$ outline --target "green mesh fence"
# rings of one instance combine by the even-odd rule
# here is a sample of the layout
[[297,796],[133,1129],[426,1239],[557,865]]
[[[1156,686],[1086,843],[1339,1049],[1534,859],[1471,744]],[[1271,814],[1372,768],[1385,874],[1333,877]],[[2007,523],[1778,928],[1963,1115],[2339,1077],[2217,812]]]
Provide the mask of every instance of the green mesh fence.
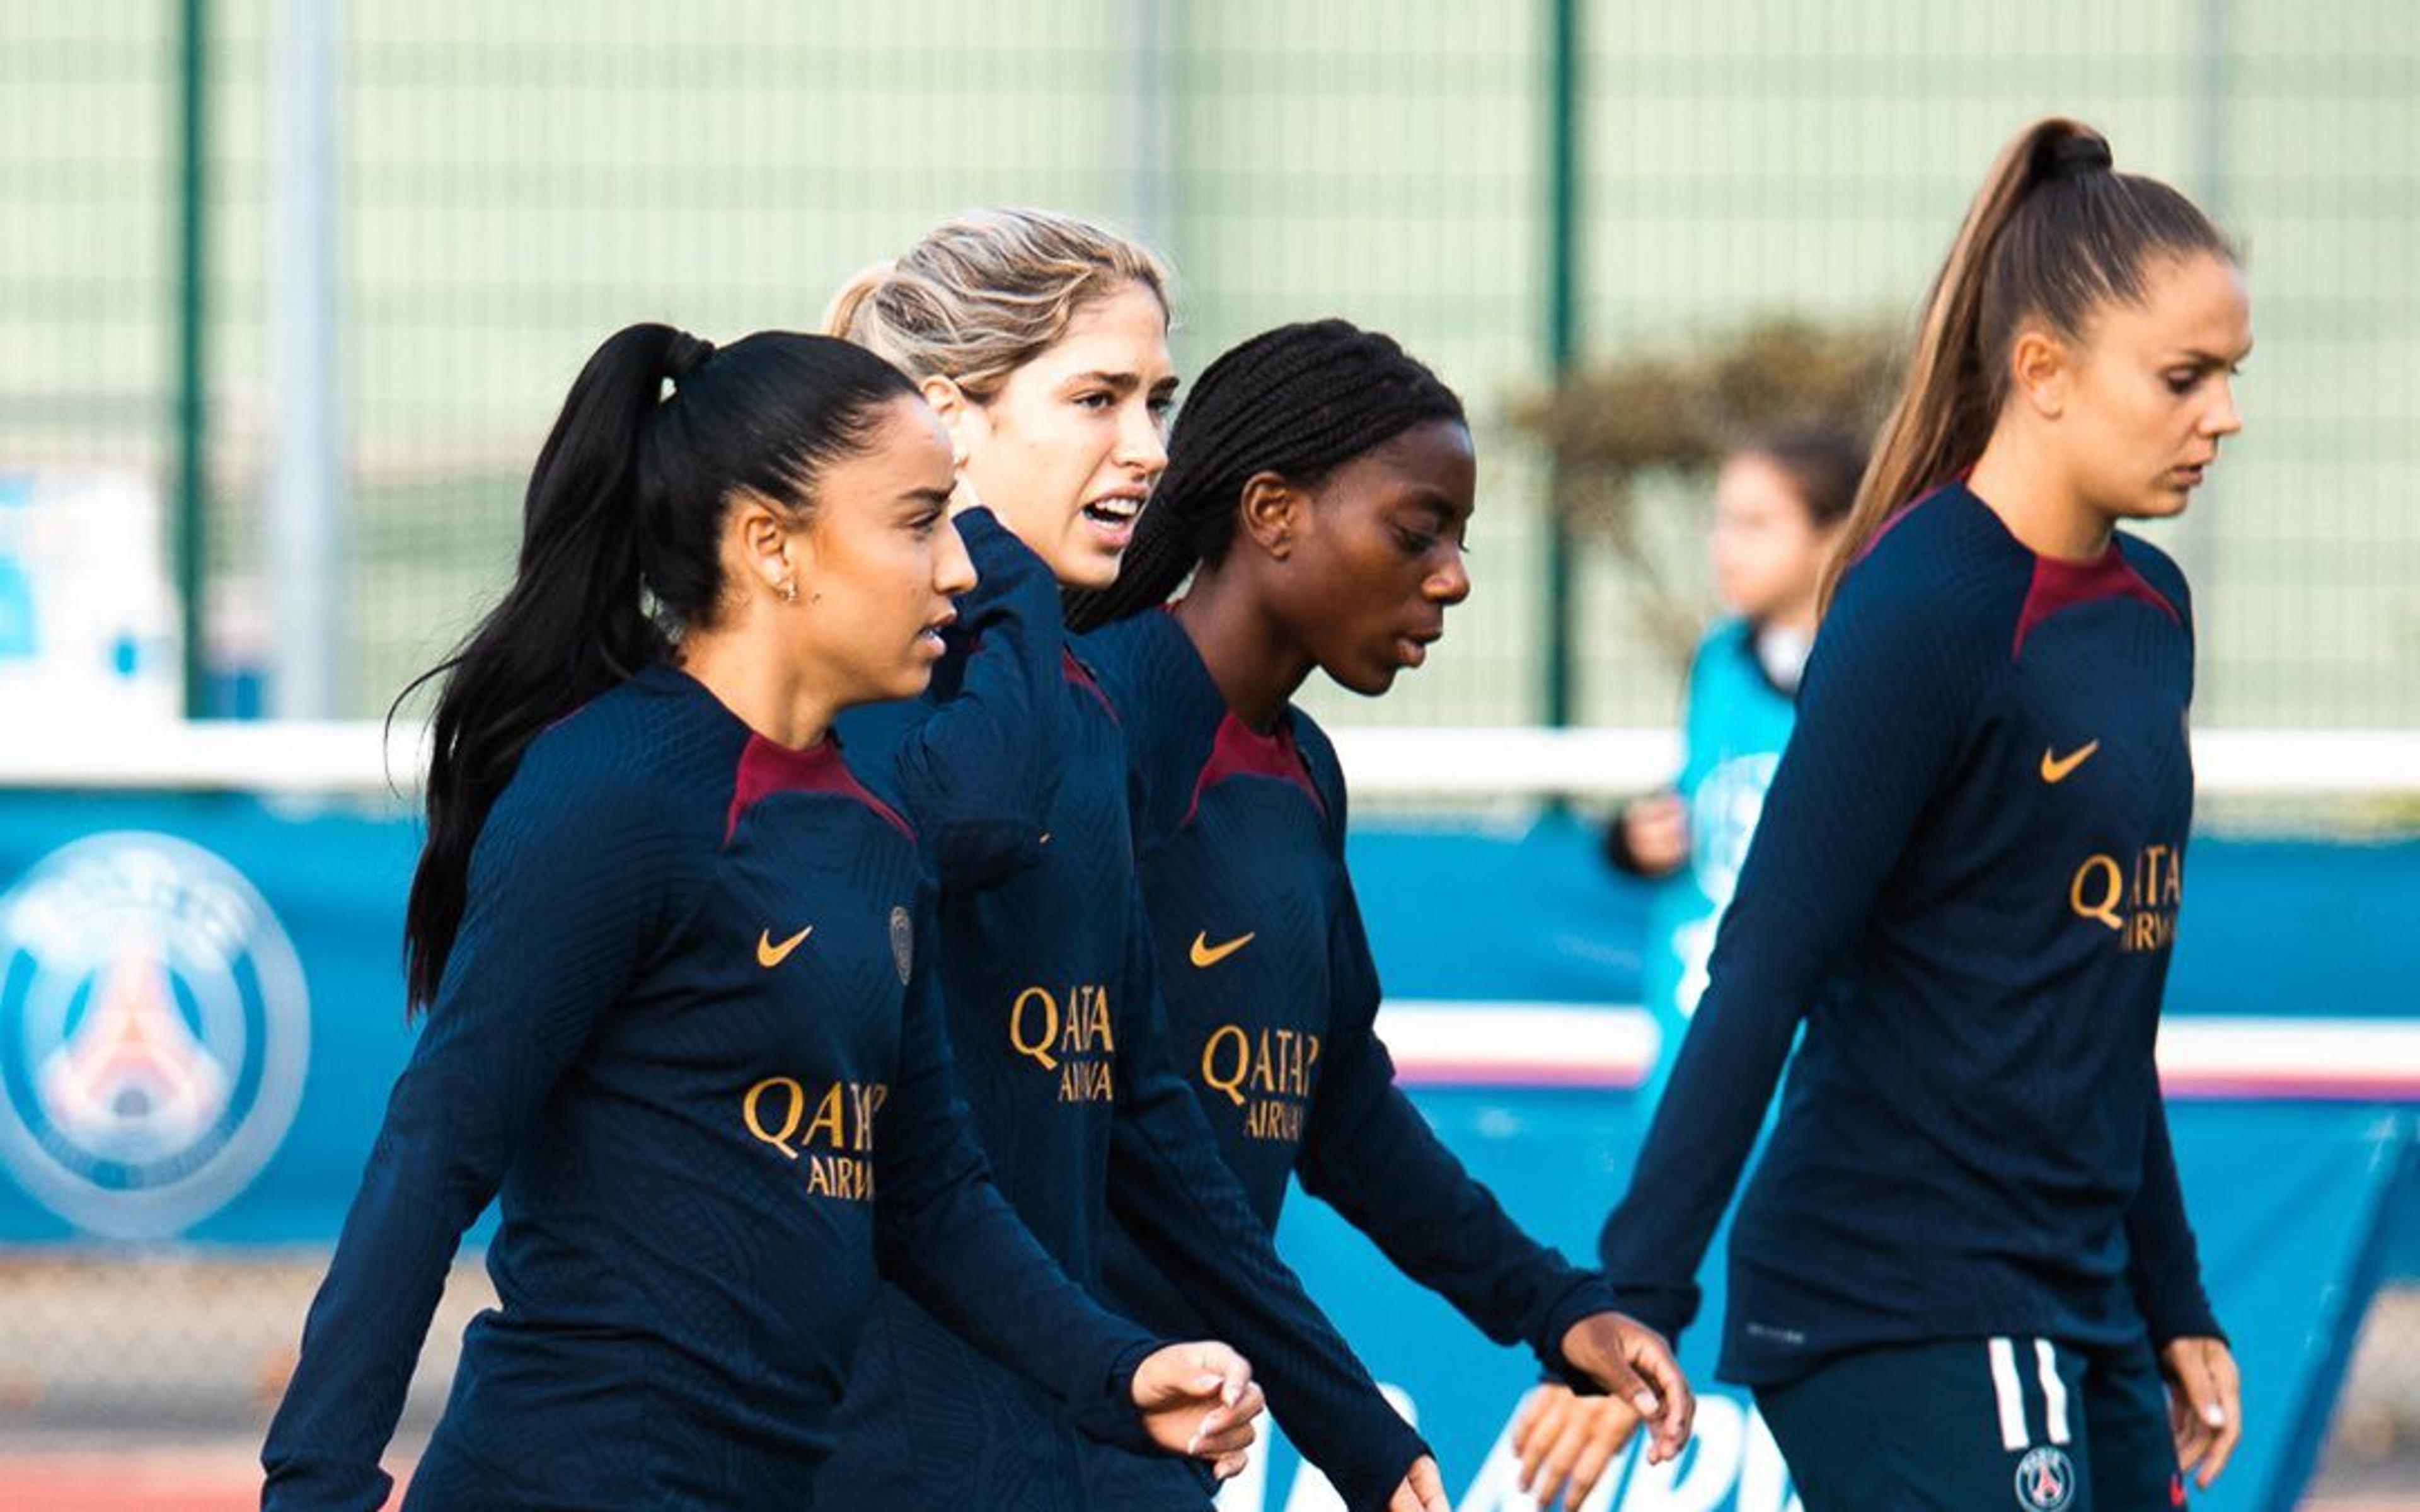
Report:
[[[336,197],[346,528],[339,713],[371,714],[465,626],[508,563],[520,478],[570,374],[605,331],[645,316],[715,333],[813,322],[834,284],[957,208],[1041,202],[1111,220],[1166,248],[1181,272],[1183,365],[1276,320],[1335,312],[1395,332],[1466,393],[1480,416],[1484,474],[1472,598],[1437,662],[1381,705],[1330,700],[1342,718],[1406,723],[1531,723],[1543,710],[1541,459],[1498,421],[1544,376],[1549,235],[1547,8],[1047,0],[868,8],[366,1],[340,8]],[[1993,148],[2026,116],[2065,109],[2108,128],[2124,162],[2188,185],[2242,234],[2261,347],[2242,386],[2250,424],[2189,518],[2162,532],[2195,574],[2204,631],[2203,719],[2229,725],[2412,725],[2420,709],[2420,513],[2401,504],[2420,440],[2420,14],[2402,5],[2187,0],[2118,9],[1713,1],[1690,6],[1582,8],[1576,227],[1582,360],[1718,332],[1772,312],[1905,318]],[[0,65],[13,120],[0,151],[0,465],[112,465],[167,482],[174,319],[174,7],[125,5],[0,12]],[[220,662],[262,662],[260,496],[279,409],[265,360],[278,297],[269,252],[277,16],[271,0],[213,0],[209,49],[209,626]],[[1576,548],[1575,710],[1585,721],[1655,722],[1670,710],[1675,671],[1638,631],[1626,568],[1586,538]],[[1653,511],[1655,546],[1691,580],[1704,501],[1683,487]]]
[[[1323,715],[1355,722],[1528,724],[1544,709],[1543,459],[1504,421],[1546,375],[1548,246],[1560,209],[1576,235],[1582,360],[1720,332],[1760,314],[1906,317],[1992,151],[2028,116],[2063,110],[2108,129],[2122,162],[2190,188],[2242,235],[2260,345],[2240,389],[2250,424],[2188,518],[2161,532],[2196,577],[2206,722],[2298,727],[2420,725],[2420,10],[2399,0],[2210,0],[1946,7],[1905,0],[1723,0],[1581,7],[1576,194],[1554,201],[1546,3],[979,0],[849,7],[642,0],[357,0],[338,6],[336,222],[343,536],[337,714],[371,716],[463,630],[509,570],[521,477],[571,374],[607,331],[661,317],[715,336],[814,322],[836,284],[957,208],[1039,203],[1109,220],[1156,242],[1179,269],[1181,367],[1275,321],[1336,313],[1393,332],[1472,401],[1483,456],[1471,599],[1434,664],[1380,704],[1316,692]],[[98,467],[171,486],[177,295],[176,6],[15,2],[0,21],[0,473]],[[222,670],[267,663],[262,493],[281,407],[268,372],[282,285],[271,264],[278,0],[210,0],[208,52],[208,651]],[[1575,547],[1575,708],[1586,722],[1660,723],[1674,708],[1678,669],[1639,632],[1629,568],[1589,540]],[[2375,1317],[2351,1423],[2364,1454],[2410,1447],[2419,1342],[2409,1300]],[[1658,495],[1651,548],[1688,578],[1706,506],[1683,487]]]

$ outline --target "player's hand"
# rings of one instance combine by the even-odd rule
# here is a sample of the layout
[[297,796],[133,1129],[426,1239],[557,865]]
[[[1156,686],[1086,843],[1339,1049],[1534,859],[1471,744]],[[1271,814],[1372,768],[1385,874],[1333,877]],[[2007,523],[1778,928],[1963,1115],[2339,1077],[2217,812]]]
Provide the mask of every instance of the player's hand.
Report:
[[1663,793],[1637,799],[1624,806],[1619,816],[1624,844],[1637,872],[1647,877],[1661,877],[1678,871],[1688,860],[1690,846],[1687,807],[1676,794]]
[[1695,1409],[1694,1395],[1665,1340],[1657,1332],[1620,1312],[1606,1311],[1586,1316],[1569,1329],[1560,1343],[1565,1361],[1590,1377],[1609,1395],[1627,1403],[1651,1425],[1652,1438],[1646,1454],[1650,1464],[1676,1459],[1690,1438]]
[[1579,1507],[1630,1441],[1642,1417],[1635,1408],[1618,1396],[1579,1396],[1567,1387],[1551,1383],[1538,1387],[1525,1400],[1512,1424],[1512,1447],[1521,1465],[1518,1486],[1545,1512]]
[[1404,1480],[1388,1503],[1388,1512],[1453,1512],[1446,1493],[1440,1473],[1433,1458],[1424,1455],[1413,1463]]
[[2241,1439],[2241,1385],[2238,1368],[2226,1341],[2207,1336],[2176,1339],[2159,1350],[2161,1371],[2167,1381],[2172,1432],[2180,1472],[2192,1476],[2199,1488],[2207,1491],[2222,1473]]
[[1132,1394],[1146,1432],[1162,1449],[1208,1462],[1218,1479],[1231,1478],[1244,1469],[1257,1433],[1252,1422],[1264,1409],[1262,1389],[1252,1381],[1249,1364],[1227,1345],[1214,1342],[1192,1342],[1167,1347],[1144,1358],[1133,1377]]

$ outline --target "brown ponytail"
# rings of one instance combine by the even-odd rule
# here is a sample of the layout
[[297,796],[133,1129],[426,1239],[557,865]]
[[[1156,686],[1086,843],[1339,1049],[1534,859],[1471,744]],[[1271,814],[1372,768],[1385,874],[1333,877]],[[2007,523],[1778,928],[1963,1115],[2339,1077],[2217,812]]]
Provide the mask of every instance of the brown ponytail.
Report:
[[1999,153],[1973,202],[1927,297],[1911,360],[1824,575],[1821,598],[1827,609],[1842,575],[1868,548],[1896,510],[1972,468],[1990,439],[2008,393],[2009,347],[2024,322],[2039,319],[2071,339],[2082,335],[2097,309],[2111,300],[2139,301],[2145,293],[2144,267],[2154,256],[2211,253],[2234,261],[2234,247],[2189,199],[2158,179],[2114,172],[2108,141],[2093,128],[2068,117],[2047,117],[2026,127]]

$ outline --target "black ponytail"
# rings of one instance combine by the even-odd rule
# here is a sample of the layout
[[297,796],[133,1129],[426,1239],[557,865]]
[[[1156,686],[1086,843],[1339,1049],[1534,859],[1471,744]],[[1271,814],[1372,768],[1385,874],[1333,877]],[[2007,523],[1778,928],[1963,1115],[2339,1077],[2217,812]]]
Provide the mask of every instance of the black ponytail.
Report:
[[516,578],[504,594],[456,652],[404,690],[440,682],[427,788],[427,838],[408,898],[405,936],[408,1002],[417,1008],[433,1001],[465,907],[469,858],[486,817],[536,733],[667,653],[683,627],[711,625],[723,592],[719,544],[728,499],[740,488],[804,514],[814,479],[830,462],[865,450],[887,401],[915,393],[903,375],[858,347],[824,337],[764,332],[721,349],[664,324],[638,324],[611,336],[582,367],[539,455],[528,486]]
[[1273,472],[1306,486],[1419,424],[1435,421],[1465,422],[1464,407],[1453,392],[1392,339],[1337,318],[1279,327],[1240,343],[1209,364],[1184,406],[1170,443],[1171,460],[1140,518],[1116,580],[1104,590],[1070,592],[1065,601],[1070,627],[1086,631],[1163,603],[1198,565],[1221,561],[1233,539],[1243,486],[1258,472]]

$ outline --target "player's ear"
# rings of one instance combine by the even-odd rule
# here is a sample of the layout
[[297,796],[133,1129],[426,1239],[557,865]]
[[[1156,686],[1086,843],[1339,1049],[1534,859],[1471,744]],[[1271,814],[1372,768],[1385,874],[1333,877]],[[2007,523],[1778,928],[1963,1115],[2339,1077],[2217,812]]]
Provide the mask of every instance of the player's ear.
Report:
[[1249,478],[1241,490],[1239,524],[1242,535],[1272,558],[1282,561],[1291,555],[1307,517],[1309,502],[1300,490],[1275,472],[1261,471]]
[[938,376],[925,378],[919,386],[923,396],[940,420],[952,442],[954,466],[963,470],[970,455],[989,437],[988,416],[981,405],[974,402],[954,379]]
[[812,542],[799,538],[810,532],[794,532],[777,508],[751,489],[735,490],[730,517],[726,525],[726,575],[736,569],[759,581],[772,594],[795,595],[799,571],[811,566]]
[[2045,419],[2057,420],[2067,406],[2074,359],[2069,343],[2056,334],[2038,325],[2028,325],[2020,331],[2010,346],[2009,360],[2012,393]]

